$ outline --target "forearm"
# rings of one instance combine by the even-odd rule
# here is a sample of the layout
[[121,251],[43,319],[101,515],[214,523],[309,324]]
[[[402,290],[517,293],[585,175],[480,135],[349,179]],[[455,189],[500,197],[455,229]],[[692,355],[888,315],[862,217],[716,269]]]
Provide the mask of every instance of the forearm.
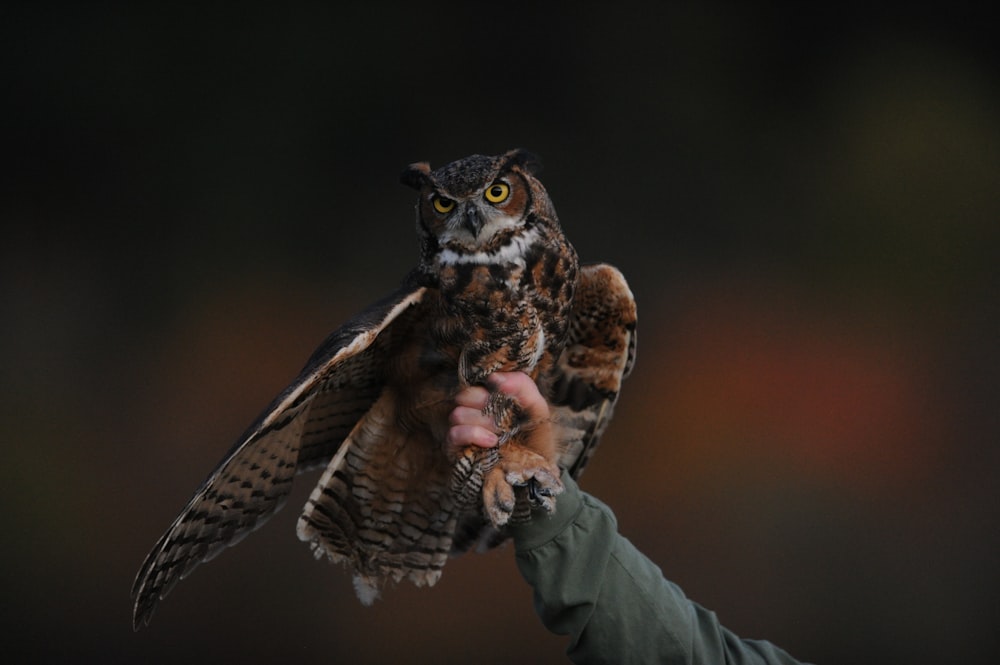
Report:
[[579,491],[572,479],[564,478],[566,492],[559,496],[554,516],[536,515],[531,522],[513,527],[519,570],[534,590],[535,607],[545,625],[554,632],[571,636],[567,654],[576,663],[796,663],[794,659],[770,643],[742,640],[721,626],[713,613],[688,600],[679,588],[664,578],[660,570],[619,533],[613,514],[604,504]]

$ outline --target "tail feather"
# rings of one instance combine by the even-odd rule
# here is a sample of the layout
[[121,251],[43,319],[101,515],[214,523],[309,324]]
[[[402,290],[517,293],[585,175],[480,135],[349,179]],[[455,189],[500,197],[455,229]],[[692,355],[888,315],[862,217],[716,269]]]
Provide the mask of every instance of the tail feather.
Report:
[[342,562],[353,570],[355,591],[362,603],[371,604],[387,583],[408,579],[419,586],[435,584],[450,553],[460,509],[454,500],[449,485],[451,471],[438,445],[417,433],[404,431],[397,426],[396,401],[391,391],[386,391],[350,434],[340,452],[330,462],[309,499],[297,525],[298,538],[309,543],[318,557],[326,556],[333,562]]

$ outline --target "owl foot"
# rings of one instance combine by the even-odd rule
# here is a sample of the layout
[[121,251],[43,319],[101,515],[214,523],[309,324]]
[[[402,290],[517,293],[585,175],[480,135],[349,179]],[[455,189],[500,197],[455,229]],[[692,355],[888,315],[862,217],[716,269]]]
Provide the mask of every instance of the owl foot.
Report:
[[[555,508],[555,497],[564,490],[558,467],[537,453],[514,443],[509,443],[501,450],[499,462],[485,474],[482,490],[485,511],[493,526],[500,527],[508,523],[513,518],[527,518],[531,509],[539,508],[551,513]],[[520,504],[527,502],[526,510],[520,510]]]

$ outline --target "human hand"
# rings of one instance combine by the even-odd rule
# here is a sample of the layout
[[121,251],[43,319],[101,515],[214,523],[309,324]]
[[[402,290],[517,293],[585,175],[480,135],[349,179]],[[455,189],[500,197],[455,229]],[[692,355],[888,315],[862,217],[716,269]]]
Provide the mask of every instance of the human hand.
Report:
[[[482,412],[489,398],[489,390],[479,386],[473,386],[462,390],[455,399],[457,405],[448,418],[451,424],[446,439],[449,455],[456,455],[461,448],[471,445],[487,448],[496,446],[498,442],[498,434],[494,420]],[[548,404],[532,379],[522,372],[514,372],[508,373],[498,372],[490,375],[489,382],[491,388],[509,396],[523,409],[529,421],[536,423],[547,423],[550,415]]]

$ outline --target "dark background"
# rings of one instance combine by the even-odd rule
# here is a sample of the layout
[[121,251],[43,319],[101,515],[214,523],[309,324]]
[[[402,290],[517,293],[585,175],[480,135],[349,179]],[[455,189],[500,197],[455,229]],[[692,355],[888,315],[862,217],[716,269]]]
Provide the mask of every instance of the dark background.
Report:
[[640,354],[614,422],[581,485],[614,508],[622,531],[690,595],[742,636],[771,639],[800,658],[829,663],[994,662],[998,646],[998,387],[998,222],[1000,218],[1000,86],[995,25],[952,8],[883,15],[872,9],[793,12],[779,6],[634,7],[569,3],[548,8],[401,5],[122,9],[36,4],[1,9],[2,109],[0,401],[3,449],[2,641],[8,654],[27,649],[33,662],[561,662],[565,641],[540,626],[509,549],[452,561],[435,589],[396,588],[370,609],[358,605],[344,571],[316,561],[294,535],[295,517],[316,477],[302,477],[287,509],[241,545],[200,568],[162,603],[149,630],[131,632],[129,587],[142,558],[233,440],[295,373],[325,333],[393,287],[416,259],[412,193],[396,181],[405,164],[527,147],[544,157],[543,179],[583,260],[613,262],[628,276],[640,306]]

